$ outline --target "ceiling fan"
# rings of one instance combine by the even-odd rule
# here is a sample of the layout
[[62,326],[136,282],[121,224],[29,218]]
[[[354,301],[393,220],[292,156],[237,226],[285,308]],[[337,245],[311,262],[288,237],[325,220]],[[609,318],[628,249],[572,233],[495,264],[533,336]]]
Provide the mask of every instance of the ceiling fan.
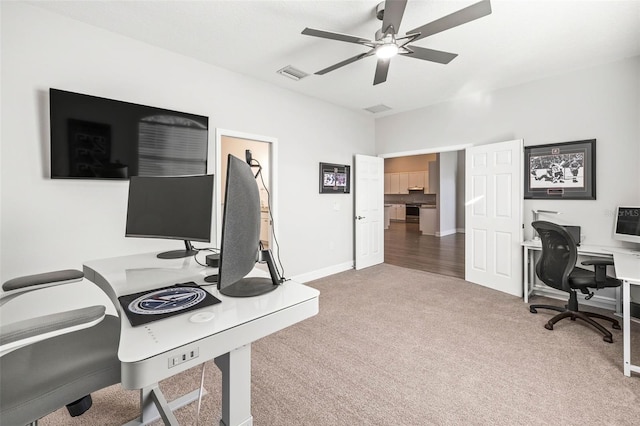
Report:
[[376,32],[374,41],[350,35],[309,28],[303,29],[302,34],[317,37],[364,45],[371,49],[366,52],[355,56],[323,69],[314,74],[322,75],[374,54],[378,57],[373,86],[386,81],[391,58],[397,54],[414,58],[443,64],[447,64],[455,58],[457,54],[410,45],[411,43],[429,36],[466,23],[490,14],[491,10],[490,0],[483,0],[458,11],[407,32],[404,37],[397,37],[407,0],[387,0],[377,6],[377,18],[383,21],[381,29]]

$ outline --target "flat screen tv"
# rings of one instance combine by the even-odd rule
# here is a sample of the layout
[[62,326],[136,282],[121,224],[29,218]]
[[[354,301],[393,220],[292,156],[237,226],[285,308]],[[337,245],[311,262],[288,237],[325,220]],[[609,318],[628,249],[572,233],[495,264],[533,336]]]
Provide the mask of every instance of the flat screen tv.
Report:
[[51,178],[103,179],[127,179],[132,176],[168,176],[205,175],[207,170],[208,117],[60,90],[51,88],[49,92],[50,100]]
[[185,249],[160,253],[157,257],[166,259],[187,257],[196,254],[197,250],[193,248],[191,241],[210,242],[212,220],[214,179],[213,175],[204,175],[200,176],[172,177],[148,177],[134,176],[130,178],[129,187],[128,203],[125,236],[130,237],[157,238],[184,240]]
[[[221,294],[234,297],[249,297],[264,294],[276,289],[280,282],[270,250],[261,250],[260,243],[260,231],[261,219],[259,189],[251,168],[247,163],[230,154],[228,160],[221,241],[219,267],[217,281],[217,286]],[[270,273],[270,277],[247,276],[255,266],[257,261],[266,262]]]
[[640,244],[640,206],[618,206],[616,212],[614,230],[614,239]]

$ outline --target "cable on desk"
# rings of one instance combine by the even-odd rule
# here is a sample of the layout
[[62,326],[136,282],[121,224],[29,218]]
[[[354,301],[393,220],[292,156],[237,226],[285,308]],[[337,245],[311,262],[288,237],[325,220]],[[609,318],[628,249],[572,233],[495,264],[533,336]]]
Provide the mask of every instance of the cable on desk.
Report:
[[205,265],[207,264],[201,262],[197,259],[197,255],[198,255],[200,251],[207,251],[211,252],[215,254],[219,253],[219,249],[214,247],[210,247],[206,248],[196,249],[196,254],[193,256],[196,263],[201,266],[207,267],[209,265]]

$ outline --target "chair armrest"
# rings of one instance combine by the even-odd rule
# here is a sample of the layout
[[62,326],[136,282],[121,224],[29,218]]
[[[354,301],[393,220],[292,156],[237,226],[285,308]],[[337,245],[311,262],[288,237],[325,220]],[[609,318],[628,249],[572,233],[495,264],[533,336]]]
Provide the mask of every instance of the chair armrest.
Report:
[[4,292],[0,294],[0,306],[1,306],[18,295],[39,289],[81,281],[84,277],[84,273],[78,270],[70,269],[62,270],[44,273],[19,277],[6,281],[2,286]]
[[581,264],[586,266],[590,265],[594,266],[594,277],[597,289],[603,288],[607,278],[606,271],[606,267],[614,264],[613,260],[605,259],[587,259],[589,260],[582,261]]
[[58,313],[43,316],[20,321],[0,326],[0,356],[24,346],[59,335],[90,327],[100,322],[105,317],[106,307],[101,305],[97,305],[89,307]]
[[582,261],[581,264],[584,265],[603,266],[607,266],[614,265],[614,261],[607,259],[587,259],[589,260]]

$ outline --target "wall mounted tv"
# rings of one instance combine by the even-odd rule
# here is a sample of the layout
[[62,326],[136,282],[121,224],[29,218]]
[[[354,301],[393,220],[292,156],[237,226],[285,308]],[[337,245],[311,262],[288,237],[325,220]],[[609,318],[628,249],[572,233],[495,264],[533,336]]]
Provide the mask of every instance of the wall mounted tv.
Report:
[[109,179],[127,179],[131,176],[171,176],[204,175],[207,171],[208,117],[65,91],[50,88],[51,174],[52,178]]

